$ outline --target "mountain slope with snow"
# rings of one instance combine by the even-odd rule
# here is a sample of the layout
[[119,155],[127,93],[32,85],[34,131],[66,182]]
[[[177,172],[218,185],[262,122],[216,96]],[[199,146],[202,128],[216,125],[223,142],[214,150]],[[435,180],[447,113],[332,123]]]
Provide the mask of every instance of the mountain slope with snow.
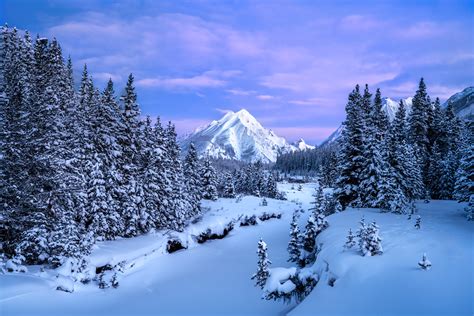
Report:
[[[187,152],[190,144],[193,142],[200,156],[209,156],[215,158],[232,159],[249,162],[254,162],[260,160],[266,163],[271,162],[275,162],[279,153],[284,153],[296,150],[298,148],[290,144],[282,137],[277,136],[272,130],[265,129],[247,110],[243,109],[237,112],[229,112],[219,120],[214,121],[202,128],[197,129],[194,133],[190,135],[180,142],[183,153]],[[310,147],[303,142],[298,144],[304,148]]]
[[448,99],[443,105],[443,107],[447,107],[447,105],[451,102],[453,106],[454,111],[458,117],[469,120],[474,120],[474,86],[470,86],[472,87],[468,87],[462,91],[455,94]]

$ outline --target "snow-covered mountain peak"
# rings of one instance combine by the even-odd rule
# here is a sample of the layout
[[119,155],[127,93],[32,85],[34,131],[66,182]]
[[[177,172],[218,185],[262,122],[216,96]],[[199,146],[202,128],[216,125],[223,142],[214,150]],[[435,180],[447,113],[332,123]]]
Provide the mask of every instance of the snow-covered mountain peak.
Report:
[[233,159],[253,162],[259,160],[263,162],[275,162],[278,154],[296,150],[299,149],[291,145],[283,138],[276,135],[272,130],[266,129],[247,110],[243,109],[237,112],[228,111],[221,119],[212,122],[208,125],[198,129],[181,143],[183,152],[186,152],[190,143],[194,143],[200,156],[208,155],[215,158]]
[[314,149],[315,147],[316,146],[309,145],[303,140],[305,139],[300,138],[299,140],[294,142],[295,143],[291,144],[300,150]]

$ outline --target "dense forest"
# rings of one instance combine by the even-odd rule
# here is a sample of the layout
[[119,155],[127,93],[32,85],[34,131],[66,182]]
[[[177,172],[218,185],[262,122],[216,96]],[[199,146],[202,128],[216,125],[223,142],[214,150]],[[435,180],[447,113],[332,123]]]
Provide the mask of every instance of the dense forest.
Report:
[[233,197],[237,192],[262,196],[277,197],[276,183],[271,174],[262,173],[262,164],[256,163],[224,176],[233,180],[218,190],[220,186],[215,168],[209,159],[199,159],[193,146],[182,161],[174,125],[170,122],[163,126],[158,117],[153,123],[150,117],[142,118],[134,86],[134,77],[130,74],[120,98],[116,95],[113,81],[109,80],[104,90],[99,92],[85,66],[76,92],[71,58],[64,60],[59,42],[38,37],[33,41],[28,32],[22,34],[17,30],[3,27],[1,40],[0,89],[0,181],[2,253],[13,258],[16,263],[60,265],[66,257],[80,259],[89,254],[95,241],[135,236],[159,229],[182,230],[190,220],[200,216],[200,199],[217,199],[218,195]]

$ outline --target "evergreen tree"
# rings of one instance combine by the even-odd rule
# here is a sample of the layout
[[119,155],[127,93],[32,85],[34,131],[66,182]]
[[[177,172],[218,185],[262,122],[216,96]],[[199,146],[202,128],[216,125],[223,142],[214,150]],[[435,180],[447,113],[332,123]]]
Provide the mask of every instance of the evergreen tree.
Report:
[[124,131],[120,140],[122,148],[121,175],[122,182],[121,185],[121,205],[122,213],[125,223],[125,228],[124,235],[128,237],[136,236],[140,233],[139,229],[140,215],[141,189],[138,180],[140,149],[139,139],[140,128],[140,124],[139,120],[140,112],[137,102],[137,96],[133,85],[134,77],[130,74],[127,81],[124,94],[121,99],[123,103]]
[[257,272],[253,275],[251,279],[255,279],[256,281],[256,286],[258,286],[263,289],[270,274],[269,267],[270,263],[272,262],[268,259],[267,252],[267,246],[265,242],[261,239],[258,243],[258,248],[257,252],[258,256],[258,263]]
[[383,253],[381,242],[383,240],[379,236],[379,228],[376,224],[375,221],[368,225],[366,225],[364,219],[361,220],[361,225],[357,234],[359,238],[359,248],[363,256],[371,256]]
[[223,195],[223,197],[230,198],[235,198],[236,194],[235,195],[234,181],[233,177],[231,173],[227,173],[225,179],[225,185]]
[[265,194],[265,195],[271,198],[275,198],[278,197],[279,193],[277,188],[277,184],[272,174],[271,173],[266,177]]
[[196,149],[192,142],[189,148],[188,153],[185,159],[183,168],[184,178],[186,182],[186,189],[192,209],[192,216],[196,215],[200,213],[200,201],[202,197],[202,191],[200,179],[200,168],[199,161]]
[[469,142],[464,145],[461,150],[461,159],[456,174],[455,192],[454,197],[460,202],[468,202],[473,195],[474,189],[474,146],[472,142]]
[[182,198],[185,190],[184,184],[183,173],[180,157],[180,149],[177,140],[177,136],[174,125],[170,122],[164,132],[164,144],[166,151],[165,168],[169,186],[166,190],[169,190],[170,198],[168,201],[168,216],[171,220],[167,222],[171,229],[182,230],[191,208],[187,199]]
[[204,161],[201,174],[202,174],[202,180],[201,178],[202,188],[203,192],[202,190],[203,197],[204,199],[213,200],[217,200],[218,197],[216,185],[217,181],[216,180],[216,173],[208,157]]
[[288,250],[289,256],[288,262],[296,262],[299,266],[301,263],[301,251],[302,247],[301,240],[302,237],[299,230],[298,223],[299,216],[297,211],[296,210],[293,214],[292,220],[290,228],[290,239],[287,250]]
[[409,119],[409,141],[413,145],[415,153],[420,163],[420,168],[423,172],[423,182],[426,186],[429,182],[427,175],[428,161],[429,152],[428,125],[429,121],[428,112],[431,105],[426,89],[426,86],[423,78],[421,78],[419,84],[418,90],[417,90],[412,102],[412,110]]
[[344,209],[351,203],[358,199],[358,187],[360,183],[359,176],[363,167],[363,163],[365,159],[363,155],[363,147],[364,117],[361,108],[361,97],[358,84],[355,89],[351,92],[346,108],[347,115],[344,124],[344,128],[340,142],[341,149],[338,157],[339,165],[339,176],[336,182],[336,186],[335,195]]
[[355,237],[351,229],[350,229],[346,238],[346,241],[344,247],[348,249],[352,248],[356,244]]

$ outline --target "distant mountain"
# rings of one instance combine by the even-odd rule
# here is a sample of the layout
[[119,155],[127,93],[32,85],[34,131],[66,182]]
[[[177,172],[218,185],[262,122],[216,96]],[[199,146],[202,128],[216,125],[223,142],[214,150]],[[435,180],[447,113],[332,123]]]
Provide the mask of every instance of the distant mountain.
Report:
[[293,146],[300,150],[308,150],[315,149],[315,146],[310,145],[306,144],[306,142],[301,138],[297,141],[292,143]]
[[468,120],[474,120],[474,87],[468,87],[462,91],[455,94],[448,99],[443,105],[443,107],[447,107],[447,105],[451,102],[453,106],[454,111],[458,117]]
[[298,141],[296,146],[290,144],[282,137],[277,136],[272,130],[265,129],[247,110],[243,109],[237,112],[229,112],[223,116],[220,120],[214,121],[202,128],[197,129],[195,132],[185,138],[181,142],[182,153],[186,153],[191,143],[195,145],[199,155],[202,156],[208,155],[213,158],[232,159],[248,162],[254,162],[260,160],[266,163],[271,162],[275,162],[279,153],[285,153],[301,149],[310,148],[314,146],[307,145],[303,140]]

